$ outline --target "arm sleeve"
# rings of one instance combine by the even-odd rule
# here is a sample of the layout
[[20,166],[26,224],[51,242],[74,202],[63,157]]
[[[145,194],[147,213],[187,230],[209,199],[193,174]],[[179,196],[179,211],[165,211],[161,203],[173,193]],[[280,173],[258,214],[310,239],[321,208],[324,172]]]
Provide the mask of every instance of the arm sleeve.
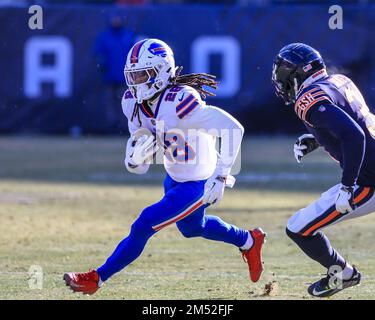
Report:
[[128,121],[128,128],[130,135],[132,135],[140,128],[134,124],[134,123],[130,121],[130,118]]
[[308,121],[315,127],[324,129],[331,133],[334,137],[340,141],[343,159],[342,168],[343,166],[342,184],[346,186],[351,186],[355,184],[361,168],[365,152],[365,145],[366,140],[365,135],[361,127],[345,112],[333,104],[326,105],[320,108],[312,108],[308,114]]
[[223,110],[213,106],[208,106],[203,103],[205,102],[200,102],[194,110],[186,117],[180,120],[186,128],[192,129],[203,130],[209,134],[221,138],[220,151],[215,173],[219,175],[226,176],[230,174],[230,171],[240,150],[244,129],[242,125],[232,116]]

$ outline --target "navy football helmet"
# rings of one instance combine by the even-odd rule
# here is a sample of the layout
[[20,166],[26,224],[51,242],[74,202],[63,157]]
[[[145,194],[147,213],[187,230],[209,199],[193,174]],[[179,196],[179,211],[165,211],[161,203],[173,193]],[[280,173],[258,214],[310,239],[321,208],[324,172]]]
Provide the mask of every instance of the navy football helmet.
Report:
[[296,96],[303,82],[312,75],[325,68],[324,62],[319,52],[313,48],[303,43],[292,43],[282,48],[274,60],[272,75],[272,81],[276,91],[276,95],[282,98],[287,105],[295,102]]

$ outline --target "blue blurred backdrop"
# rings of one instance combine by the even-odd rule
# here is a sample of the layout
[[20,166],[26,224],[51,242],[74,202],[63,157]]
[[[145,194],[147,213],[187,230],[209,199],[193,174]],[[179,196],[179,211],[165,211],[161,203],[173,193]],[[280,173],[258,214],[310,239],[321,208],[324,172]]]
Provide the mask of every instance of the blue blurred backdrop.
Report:
[[290,42],[304,42],[317,48],[324,57],[331,72],[341,72],[353,78],[362,90],[370,108],[375,109],[375,5],[366,0],[343,5],[344,19],[343,29],[332,30],[328,27],[330,3],[323,2],[305,3],[282,1],[227,1],[220,5],[175,3],[171,4],[166,1],[161,5],[132,1],[137,5],[121,4],[56,4],[45,1],[39,1],[43,11],[43,29],[29,29],[29,3],[22,1],[17,7],[13,1],[0,1],[0,19],[1,23],[0,40],[0,133],[45,134],[119,134],[127,132],[119,100],[126,87],[122,73],[127,50],[140,38],[149,37],[159,38],[170,44],[174,51],[177,64],[184,66],[184,72],[201,71],[216,74],[221,82],[216,98],[208,98],[208,103],[218,105],[239,117],[246,128],[246,132],[260,134],[297,132],[301,130],[301,126],[292,113],[275,97],[270,79],[273,58],[280,48]]

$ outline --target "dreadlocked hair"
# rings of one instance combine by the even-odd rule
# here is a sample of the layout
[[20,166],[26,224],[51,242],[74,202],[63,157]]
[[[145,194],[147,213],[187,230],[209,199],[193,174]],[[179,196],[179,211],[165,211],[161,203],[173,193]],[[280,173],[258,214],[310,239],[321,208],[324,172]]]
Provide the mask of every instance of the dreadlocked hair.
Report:
[[[210,74],[202,73],[196,73],[186,74],[182,75],[180,74],[183,68],[182,66],[177,68],[175,77],[171,78],[170,81],[169,87],[177,85],[187,85],[197,90],[203,99],[206,99],[207,96],[215,96],[215,93],[208,91],[203,88],[205,86],[209,87],[213,89],[217,89],[219,83],[216,79],[216,76]],[[139,124],[141,127],[142,123],[139,111],[139,105],[137,102],[134,107],[131,119],[132,122],[134,118],[137,118]],[[156,94],[160,96],[160,93]]]
[[176,71],[176,76],[170,80],[171,86],[178,85],[187,85],[193,88],[199,92],[203,99],[206,99],[207,96],[215,96],[215,94],[211,92],[204,89],[204,85],[213,89],[217,89],[219,83],[216,79],[216,76],[210,74],[202,73],[196,73],[186,74],[182,75],[180,74],[183,68],[183,67],[179,66]]

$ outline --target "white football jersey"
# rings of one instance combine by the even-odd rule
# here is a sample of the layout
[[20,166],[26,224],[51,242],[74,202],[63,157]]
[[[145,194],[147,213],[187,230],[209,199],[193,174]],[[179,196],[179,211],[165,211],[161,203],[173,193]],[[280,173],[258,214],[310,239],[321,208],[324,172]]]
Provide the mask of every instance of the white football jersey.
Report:
[[[196,90],[188,86],[176,86],[166,89],[154,103],[151,107],[144,102],[138,105],[138,115],[135,111],[136,100],[129,91],[125,92],[122,101],[123,112],[128,120],[129,131],[132,135],[138,128],[146,128],[157,135],[164,145],[164,155],[163,160],[166,171],[175,181],[182,182],[208,179],[217,168],[218,160],[218,154],[216,150],[216,137],[220,136],[220,130],[225,128],[230,129],[239,128],[243,131],[242,126],[226,112],[216,107],[206,105]],[[219,174],[228,175],[234,160],[230,159],[228,164],[222,164]]]

